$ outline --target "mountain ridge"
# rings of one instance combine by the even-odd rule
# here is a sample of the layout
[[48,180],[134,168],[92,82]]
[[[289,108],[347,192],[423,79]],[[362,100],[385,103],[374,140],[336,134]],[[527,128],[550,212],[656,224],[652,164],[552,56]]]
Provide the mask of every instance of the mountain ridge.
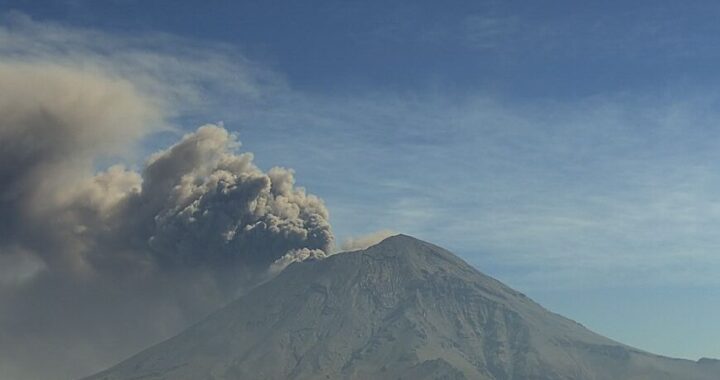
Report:
[[558,380],[565,379],[660,379],[707,380],[720,378],[720,372],[714,362],[665,358],[619,343],[595,333],[578,323],[547,310],[521,293],[482,273],[449,251],[406,235],[395,235],[368,249],[337,254],[322,260],[291,264],[274,279],[259,286],[179,335],[148,349],[108,370],[86,379],[96,380],[143,379],[314,379],[318,378],[365,379],[405,378]]

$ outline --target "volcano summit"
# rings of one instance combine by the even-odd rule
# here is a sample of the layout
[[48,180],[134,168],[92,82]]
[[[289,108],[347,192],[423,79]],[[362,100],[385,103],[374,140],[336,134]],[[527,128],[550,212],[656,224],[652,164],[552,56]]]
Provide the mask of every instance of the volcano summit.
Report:
[[492,379],[544,380],[577,379],[609,380],[628,379],[717,380],[720,376],[720,362],[705,359],[695,362],[658,356],[619,343],[594,333],[577,323],[545,309],[522,294],[481,273],[448,251],[408,236],[397,235],[365,250],[343,253],[321,260],[293,264],[272,280],[258,287],[179,335],[146,350],[87,380],[167,379]]

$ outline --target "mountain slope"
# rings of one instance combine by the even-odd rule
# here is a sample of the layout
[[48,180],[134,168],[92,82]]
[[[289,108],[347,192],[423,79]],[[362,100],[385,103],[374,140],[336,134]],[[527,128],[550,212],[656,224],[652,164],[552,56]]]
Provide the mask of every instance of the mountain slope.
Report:
[[720,376],[717,363],[669,359],[643,352],[602,337],[567,319],[546,310],[520,293],[479,272],[448,251],[407,236],[398,235],[366,250],[335,255],[325,260],[293,264],[273,280],[257,288],[186,331],[88,379],[96,380],[155,379],[437,379],[579,379],[597,380],[638,379],[717,380]]

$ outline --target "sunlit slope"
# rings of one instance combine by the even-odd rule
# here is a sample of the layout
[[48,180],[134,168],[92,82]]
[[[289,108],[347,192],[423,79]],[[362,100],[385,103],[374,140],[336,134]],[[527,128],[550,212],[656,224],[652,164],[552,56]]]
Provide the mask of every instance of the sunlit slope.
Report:
[[188,330],[133,357],[106,371],[89,378],[94,380],[139,379],[451,379],[639,379],[720,380],[720,367],[713,361],[696,362],[659,357],[618,343],[593,333],[577,323],[546,310],[522,294],[479,272],[448,251],[405,235],[398,235],[366,250],[339,254],[324,260],[294,264],[273,280],[257,288]]

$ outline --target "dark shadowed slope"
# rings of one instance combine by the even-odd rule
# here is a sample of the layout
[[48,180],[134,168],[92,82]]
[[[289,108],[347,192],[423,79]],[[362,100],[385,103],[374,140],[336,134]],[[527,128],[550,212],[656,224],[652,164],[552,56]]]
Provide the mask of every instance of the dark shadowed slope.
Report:
[[618,343],[598,335],[576,323],[546,310],[520,293],[479,272],[448,251],[407,236],[398,235],[366,250],[336,255],[325,260],[293,264],[276,278],[254,290],[183,333],[143,352],[106,371],[89,378],[93,380],[144,379],[204,380],[241,379],[581,379],[720,380],[720,369],[714,361],[696,362],[659,357]]

